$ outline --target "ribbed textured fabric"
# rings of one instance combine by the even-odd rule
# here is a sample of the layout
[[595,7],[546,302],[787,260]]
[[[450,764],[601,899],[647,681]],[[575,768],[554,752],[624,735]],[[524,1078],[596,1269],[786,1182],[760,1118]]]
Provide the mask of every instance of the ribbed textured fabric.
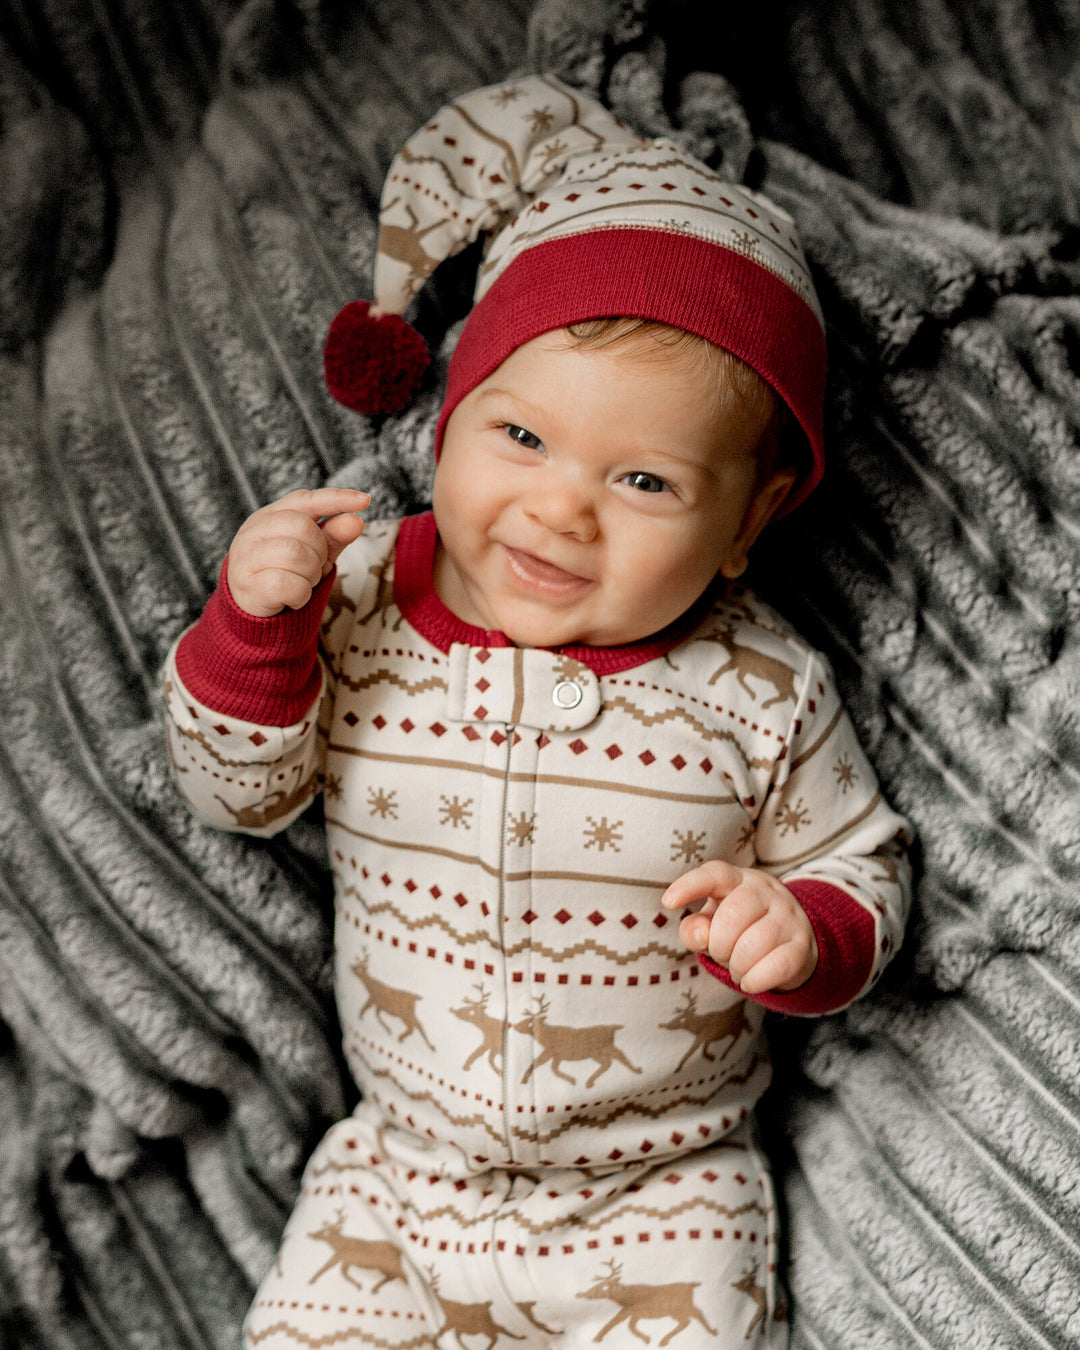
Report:
[[177,668],[187,688],[205,705],[228,715],[264,725],[289,726],[299,721],[317,696],[321,681],[317,660],[319,626],[335,573],[329,573],[316,587],[308,604],[299,610],[286,609],[277,615],[264,618],[250,615],[236,604],[227,585],[227,558],[222,565],[218,583],[198,622],[183,635],[177,651]]
[[554,328],[591,318],[620,315],[658,320],[695,333],[732,352],[758,372],[783,398],[806,434],[811,452],[782,511],[798,505],[818,482],[824,469],[822,406],[826,358],[824,334],[810,306],[789,286],[743,255],[698,238],[659,229],[621,228],[582,233],[532,247],[515,259],[471,310],[449,366],[446,400],[436,429],[436,454],[448,419],[456,405],[519,345]]

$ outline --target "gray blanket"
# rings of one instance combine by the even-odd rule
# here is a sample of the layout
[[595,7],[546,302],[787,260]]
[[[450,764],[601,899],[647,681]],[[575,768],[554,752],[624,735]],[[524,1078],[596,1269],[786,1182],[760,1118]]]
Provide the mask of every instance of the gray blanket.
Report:
[[440,382],[468,297],[468,254],[421,301],[417,323],[439,355],[424,394],[405,416],[372,422],[336,407],[321,388],[321,338],[339,304],[368,292],[376,205],[389,155],[448,96],[510,74],[545,68],[600,96],[643,132],[673,134],[713,164],[758,186],[794,212],[817,275],[830,329],[829,474],[812,501],[761,543],[754,584],[828,652],[885,788],[919,828],[921,880],[908,944],[875,995],[833,1019],[773,1025],[779,1079],[763,1105],[785,1210],[795,1350],[1058,1350],[1080,1342],[1080,14],[1067,0],[884,0],[740,6],[693,0],[436,0],[4,0],[0,13],[0,1337],[17,1350],[234,1350],[252,1288],[271,1260],[305,1157],[327,1122],[352,1103],[339,1056],[328,972],[330,899],[316,811],[271,844],[216,834],[191,821],[170,786],[159,724],[158,668],[171,641],[198,614],[235,527],[257,505],[289,489],[329,480],[372,489],[380,514],[424,505]]

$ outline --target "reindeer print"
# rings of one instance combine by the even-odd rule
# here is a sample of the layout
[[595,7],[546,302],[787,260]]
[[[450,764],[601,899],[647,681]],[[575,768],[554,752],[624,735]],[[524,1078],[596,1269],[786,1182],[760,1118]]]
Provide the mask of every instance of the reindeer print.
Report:
[[619,1310],[594,1337],[594,1342],[599,1342],[614,1328],[626,1320],[631,1334],[649,1345],[650,1339],[636,1327],[639,1321],[672,1318],[678,1324],[659,1341],[660,1346],[666,1345],[695,1320],[711,1335],[717,1335],[693,1301],[693,1291],[699,1287],[699,1283],[623,1284],[620,1278],[622,1266],[614,1261],[607,1261],[608,1273],[594,1278],[593,1286],[575,1296],[584,1299],[604,1299],[619,1305]]
[[631,1062],[614,1043],[615,1034],[623,1029],[621,1025],[601,1025],[578,1028],[548,1024],[546,1017],[550,1007],[545,996],[539,997],[537,1009],[511,1025],[514,1030],[532,1036],[541,1052],[528,1066],[520,1082],[527,1082],[536,1068],[549,1062],[556,1076],[576,1085],[576,1079],[560,1070],[563,1061],[593,1060],[598,1066],[584,1086],[589,1089],[617,1060],[638,1075],[643,1071]]
[[749,1340],[759,1325],[765,1318],[767,1303],[767,1292],[764,1286],[758,1283],[756,1263],[751,1263],[744,1272],[738,1281],[732,1282],[732,1287],[750,1296],[757,1306],[743,1338]]
[[745,1001],[741,999],[727,1009],[701,1014],[696,1011],[696,997],[692,990],[684,993],[684,1003],[672,1020],[659,1024],[662,1029],[687,1031],[695,1038],[674,1070],[679,1071],[699,1049],[704,1058],[711,1062],[715,1059],[708,1049],[712,1044],[725,1039],[731,1040],[721,1058],[731,1051],[743,1032],[751,1029],[745,1014]]
[[216,798],[234,819],[237,826],[243,829],[263,828],[285,816],[314,795],[318,781],[318,770],[313,770],[306,780],[300,781],[290,790],[275,790],[267,793],[257,804],[236,810],[221,797],[215,794]]
[[[410,271],[407,286],[410,294],[415,294],[421,287],[440,259],[430,255],[423,247],[421,241],[425,235],[447,224],[448,217],[442,217],[420,228],[417,216],[409,203],[402,203],[400,197],[395,197],[385,204],[381,212],[377,252],[407,266]],[[407,225],[391,224],[386,219],[387,213],[399,204],[403,205],[409,220]]]
[[340,1266],[342,1277],[359,1289],[364,1288],[349,1272],[354,1268],[379,1271],[381,1277],[369,1292],[373,1294],[389,1281],[405,1279],[402,1263],[402,1253],[392,1242],[381,1240],[374,1241],[350,1237],[343,1232],[344,1212],[338,1209],[335,1221],[324,1225],[307,1235],[311,1239],[328,1243],[333,1254],[307,1282],[312,1285],[333,1268]]
[[419,1021],[415,1006],[422,997],[418,994],[388,986],[369,974],[366,959],[360,959],[351,967],[352,971],[362,982],[367,992],[367,1000],[360,1009],[358,1016],[362,1016],[369,1008],[374,1007],[376,1019],[387,1031],[391,1030],[384,1021],[384,1016],[392,1017],[402,1022],[405,1028],[398,1037],[399,1043],[416,1031],[431,1050],[436,1050]]
[[790,701],[794,702],[796,698],[794,683],[796,672],[787,664],[738,642],[732,628],[721,628],[709,638],[723,647],[728,652],[729,660],[716,669],[707,683],[713,684],[723,675],[735,669],[738,682],[749,695],[756,700],[757,696],[747,680],[748,675],[771,686],[777,691],[774,696],[764,701],[760,706],[764,710],[779,702]]
[[438,1275],[434,1267],[429,1265],[426,1269],[428,1273],[428,1285],[443,1314],[444,1322],[437,1334],[439,1338],[448,1330],[454,1333],[460,1345],[462,1336],[481,1336],[487,1338],[487,1343],[483,1350],[491,1350],[501,1334],[513,1340],[525,1340],[526,1336],[516,1334],[496,1322],[491,1313],[491,1301],[467,1303],[446,1299],[438,1292]]
[[450,1009],[452,1015],[477,1027],[482,1035],[482,1042],[467,1058],[461,1067],[466,1072],[477,1059],[486,1053],[491,1069],[500,1073],[500,1066],[497,1060],[501,1059],[504,1028],[503,1020],[490,1016],[486,1010],[489,994],[482,986],[476,986],[479,996],[475,999],[466,998],[461,1006]]

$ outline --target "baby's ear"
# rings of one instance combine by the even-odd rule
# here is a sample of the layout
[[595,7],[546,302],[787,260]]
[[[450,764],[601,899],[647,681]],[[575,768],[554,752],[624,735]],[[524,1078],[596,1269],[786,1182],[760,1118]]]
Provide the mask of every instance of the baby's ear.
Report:
[[720,573],[730,581],[742,575],[748,564],[750,549],[765,526],[780,508],[796,481],[797,475],[795,468],[786,468],[774,472],[758,486],[748,506],[740,529],[719,568]]

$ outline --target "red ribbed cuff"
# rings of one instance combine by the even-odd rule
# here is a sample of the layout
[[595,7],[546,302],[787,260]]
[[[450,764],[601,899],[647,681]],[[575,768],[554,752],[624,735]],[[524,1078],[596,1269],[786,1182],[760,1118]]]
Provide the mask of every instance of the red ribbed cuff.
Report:
[[[805,1016],[829,1013],[850,1003],[863,988],[872,970],[875,952],[875,927],[872,915],[845,891],[828,883],[811,879],[795,879],[785,885],[794,894],[809,918],[818,944],[818,964],[809,979],[797,989],[785,993],[776,991],[746,996],[770,1010],[788,1014]],[[705,954],[699,953],[698,960],[706,970],[735,992],[741,993],[727,970]]]
[[199,620],[181,637],[176,656],[177,671],[185,687],[201,704],[217,712],[260,725],[285,727],[298,723],[317,697],[322,680],[317,655],[321,620],[335,575],[334,570],[316,587],[308,604],[301,610],[287,609],[269,618],[252,617],[237,605],[228,590],[226,557],[215,589]]

